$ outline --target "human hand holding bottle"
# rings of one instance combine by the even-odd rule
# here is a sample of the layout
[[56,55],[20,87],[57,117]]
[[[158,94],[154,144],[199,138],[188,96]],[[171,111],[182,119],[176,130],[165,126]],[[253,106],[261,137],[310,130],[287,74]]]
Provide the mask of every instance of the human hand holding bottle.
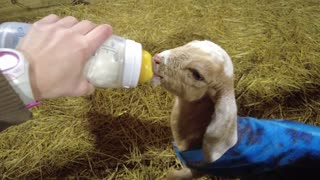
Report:
[[79,96],[91,94],[94,90],[94,86],[88,82],[83,72],[87,61],[94,53],[112,34],[112,27],[106,24],[97,26],[93,23],[87,20],[81,21],[79,22],[76,18],[69,16],[61,18],[56,15],[49,15],[34,23],[26,35],[18,45],[17,50],[23,53],[26,58],[29,62],[29,76],[34,97],[36,100],[66,96]]

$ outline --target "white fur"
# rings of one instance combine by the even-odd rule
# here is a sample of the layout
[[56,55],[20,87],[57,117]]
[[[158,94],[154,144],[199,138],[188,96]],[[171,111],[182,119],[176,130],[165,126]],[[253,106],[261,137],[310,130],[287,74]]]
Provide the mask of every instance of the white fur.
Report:
[[[229,56],[220,46],[212,42],[206,40],[204,41],[193,41],[182,47],[164,51],[160,55],[164,64],[166,64],[170,57],[177,57],[171,59],[182,66],[195,60],[197,62],[202,63],[205,61],[211,61],[206,63],[213,64],[212,68],[202,72],[222,77],[212,77],[218,85],[221,84],[219,88],[212,84],[209,87],[205,84],[195,88],[187,84],[181,80],[185,74],[179,69],[176,70],[181,72],[177,76],[173,76],[174,81],[168,81],[165,87],[176,95],[175,103],[171,115],[171,128],[177,147],[181,150],[186,150],[202,143],[202,147],[204,159],[208,162],[213,162],[217,160],[237,142],[237,109],[234,92],[233,81],[233,65]],[[173,171],[167,175],[167,179],[190,179],[203,176],[203,173],[193,169],[184,169],[177,171]],[[178,59],[179,55],[184,53],[188,55],[182,59]],[[220,74],[221,64],[223,64],[224,76]],[[220,73],[209,73],[210,70],[214,71],[218,69]],[[200,58],[205,58],[201,61],[191,58]],[[190,79],[191,82],[196,83],[196,80]],[[172,65],[169,62],[168,66]],[[166,83],[165,79],[162,80]],[[199,53],[198,57],[196,53]]]
[[216,57],[215,59],[219,60],[222,62],[224,62],[224,70],[225,74],[229,77],[232,77],[233,75],[233,66],[231,60],[231,59],[224,49],[223,49],[218,45],[210,41],[206,40],[202,41],[194,41],[190,42],[190,45],[198,48],[207,53],[208,53],[214,57]]
[[158,54],[164,58],[164,62],[162,63],[167,64],[169,56],[170,56],[171,52],[170,50],[165,50],[167,51],[160,52],[162,53]]

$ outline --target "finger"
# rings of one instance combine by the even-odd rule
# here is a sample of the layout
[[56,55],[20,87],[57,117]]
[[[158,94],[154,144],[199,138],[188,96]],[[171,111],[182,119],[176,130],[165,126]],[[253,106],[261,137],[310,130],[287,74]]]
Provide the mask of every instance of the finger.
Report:
[[112,34],[112,28],[110,25],[104,24],[105,25],[100,25],[95,28],[91,31],[85,36],[87,40],[89,47],[89,53],[92,54],[109,38]]
[[92,84],[88,82],[88,87],[86,95],[90,95],[94,93],[95,89],[95,88]]
[[72,27],[72,31],[74,32],[81,33],[79,34],[85,35],[96,27],[96,25],[92,22],[87,20],[83,20]]
[[56,22],[57,24],[63,27],[68,28],[72,27],[73,26],[78,23],[78,21],[75,17],[71,16],[66,16],[68,17],[65,17]]
[[42,24],[40,23],[44,23],[48,24],[58,22],[56,21],[60,20],[60,17],[54,14],[51,14],[43,18],[36,22],[34,23]]
[[95,90],[95,87],[90,83],[86,80],[82,81],[82,82],[74,93],[73,96],[83,96],[92,94]]

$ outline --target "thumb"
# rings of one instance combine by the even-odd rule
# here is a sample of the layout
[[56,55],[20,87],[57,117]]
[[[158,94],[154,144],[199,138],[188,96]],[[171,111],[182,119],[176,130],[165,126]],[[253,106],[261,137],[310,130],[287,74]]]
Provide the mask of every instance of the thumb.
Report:
[[88,88],[87,86],[87,91],[86,95],[90,95],[94,93],[95,89],[95,88],[92,84],[88,82],[87,84]]
[[95,88],[91,83],[86,80],[85,80],[81,82],[78,87],[76,91],[73,95],[76,96],[84,96],[92,94],[95,90]]

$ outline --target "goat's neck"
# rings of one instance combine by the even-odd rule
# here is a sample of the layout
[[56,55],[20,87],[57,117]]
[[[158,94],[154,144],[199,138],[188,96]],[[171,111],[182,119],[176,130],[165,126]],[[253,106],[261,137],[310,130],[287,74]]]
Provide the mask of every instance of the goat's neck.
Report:
[[175,142],[179,150],[183,151],[191,148],[196,147],[202,144],[202,139],[207,127],[211,120],[211,117],[214,111],[214,105],[212,101],[209,97],[205,97],[200,100],[192,102],[185,101],[179,97],[176,97],[174,106],[171,115],[171,128]]

